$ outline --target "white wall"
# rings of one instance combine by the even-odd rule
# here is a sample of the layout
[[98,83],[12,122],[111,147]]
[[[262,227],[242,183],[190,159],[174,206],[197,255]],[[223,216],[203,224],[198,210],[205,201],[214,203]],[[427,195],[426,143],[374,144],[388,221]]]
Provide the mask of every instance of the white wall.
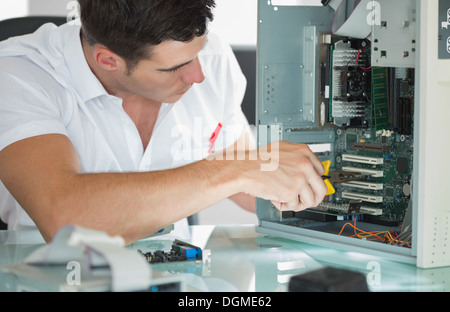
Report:
[[29,0],[29,15],[47,15],[66,16],[69,12],[66,8],[70,0]]
[[0,2],[0,20],[8,19],[10,18],[26,16],[28,13],[28,0],[20,0],[6,1],[4,0]]
[[257,0],[216,0],[215,19],[211,26],[211,31],[215,32],[225,38],[228,42],[234,46],[256,46],[257,36]]

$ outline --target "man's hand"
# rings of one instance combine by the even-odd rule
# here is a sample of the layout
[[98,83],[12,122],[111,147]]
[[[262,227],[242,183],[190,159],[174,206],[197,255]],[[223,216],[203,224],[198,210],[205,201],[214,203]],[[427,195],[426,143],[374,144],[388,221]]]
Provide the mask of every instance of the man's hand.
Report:
[[322,179],[324,173],[324,169],[320,161],[310,149],[307,145],[284,142],[277,142],[263,148],[258,151],[258,161],[249,166],[254,169],[247,172],[248,181],[244,187],[244,192],[251,195],[271,201],[278,210],[285,211],[301,211],[310,208],[317,207],[323,200],[326,194],[327,190],[326,186]]

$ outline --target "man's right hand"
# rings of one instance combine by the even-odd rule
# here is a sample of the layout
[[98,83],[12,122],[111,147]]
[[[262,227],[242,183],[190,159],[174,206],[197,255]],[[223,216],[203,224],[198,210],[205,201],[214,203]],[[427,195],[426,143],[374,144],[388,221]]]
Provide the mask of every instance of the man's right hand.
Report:
[[322,179],[324,172],[324,168],[320,161],[307,145],[284,142],[277,142],[262,148],[252,153],[258,153],[257,157],[258,161],[249,160],[251,170],[247,170],[245,174],[247,181],[244,187],[244,192],[253,196],[268,200],[272,202],[276,208],[282,211],[301,211],[310,208],[317,207],[323,200],[328,189]]

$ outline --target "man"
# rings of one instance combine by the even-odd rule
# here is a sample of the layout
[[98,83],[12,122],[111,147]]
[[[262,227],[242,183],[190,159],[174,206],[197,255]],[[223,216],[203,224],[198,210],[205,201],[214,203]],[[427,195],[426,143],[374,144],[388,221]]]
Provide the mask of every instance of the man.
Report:
[[[44,26],[34,34],[8,40],[0,44],[0,179],[5,186],[0,186],[0,215],[10,228],[36,225],[48,242],[60,227],[67,224],[74,224],[122,236],[128,244],[200,211],[226,198],[231,198],[249,210],[254,210],[254,196],[270,200],[281,210],[300,210],[319,205],[327,191],[321,178],[323,166],[307,146],[283,142],[269,147],[270,159],[264,158],[260,150],[246,150],[242,161],[238,151],[247,141],[247,123],[240,108],[245,82],[230,48],[206,30],[212,18],[213,0],[180,1],[176,0],[79,0],[82,25]],[[207,159],[210,146],[209,138],[220,122],[224,126],[215,146],[215,153]],[[275,164],[271,170],[262,170],[267,163]]]

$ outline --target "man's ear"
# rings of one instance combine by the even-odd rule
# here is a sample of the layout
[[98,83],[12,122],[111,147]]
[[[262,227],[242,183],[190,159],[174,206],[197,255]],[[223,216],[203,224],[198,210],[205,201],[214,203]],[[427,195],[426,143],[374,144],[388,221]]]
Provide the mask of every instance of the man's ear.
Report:
[[95,46],[94,55],[96,61],[99,66],[105,70],[109,71],[113,71],[126,69],[126,62],[119,56],[107,48],[103,46],[99,45]]

